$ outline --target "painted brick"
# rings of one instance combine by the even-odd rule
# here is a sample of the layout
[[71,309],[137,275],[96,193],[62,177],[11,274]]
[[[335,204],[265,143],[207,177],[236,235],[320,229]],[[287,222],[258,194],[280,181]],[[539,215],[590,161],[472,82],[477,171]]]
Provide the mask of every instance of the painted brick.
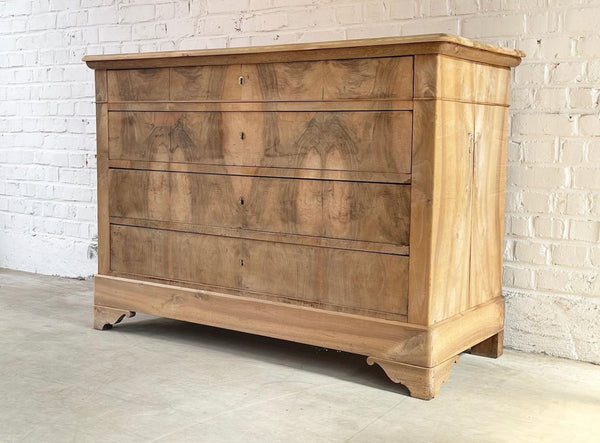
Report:
[[464,19],[462,27],[464,35],[477,38],[486,37],[491,37],[523,34],[525,19],[523,14],[515,15],[502,15],[487,17],[476,17]]
[[534,243],[527,241],[515,241],[515,257],[517,260],[533,264],[543,264],[547,262],[548,247],[543,244]]
[[109,42],[131,40],[131,26],[104,26],[99,29],[99,39],[102,41]]
[[598,242],[598,237],[600,222],[593,220],[572,220],[570,224],[569,239],[576,240],[591,242]]
[[102,24],[108,24],[117,23],[118,15],[116,6],[110,6],[112,7],[96,8],[90,9],[87,13],[89,25]]
[[582,267],[587,264],[588,248],[580,246],[567,245],[563,244],[555,245],[551,248],[552,264],[563,265],[573,267]]
[[148,21],[153,20],[155,16],[155,10],[153,5],[136,5],[134,6],[127,6],[119,8],[119,17],[121,23],[134,23]]
[[564,28],[566,31],[581,32],[589,32],[597,29],[600,15],[600,8],[597,7],[593,8],[570,9],[566,11],[564,21]]

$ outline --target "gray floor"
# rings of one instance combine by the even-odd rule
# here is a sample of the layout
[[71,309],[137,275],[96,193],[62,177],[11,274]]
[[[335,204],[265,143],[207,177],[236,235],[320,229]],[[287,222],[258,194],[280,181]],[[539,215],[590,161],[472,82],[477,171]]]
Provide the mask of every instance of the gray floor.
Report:
[[0,270],[0,441],[57,442],[201,441],[370,442],[529,442],[544,441],[571,442],[600,441],[600,366],[509,351],[498,361],[464,354],[437,398],[429,402],[411,399],[403,387],[391,383],[379,368],[366,366],[364,357],[245,334],[142,315],[125,321],[109,332],[91,329],[92,282],[57,278]]

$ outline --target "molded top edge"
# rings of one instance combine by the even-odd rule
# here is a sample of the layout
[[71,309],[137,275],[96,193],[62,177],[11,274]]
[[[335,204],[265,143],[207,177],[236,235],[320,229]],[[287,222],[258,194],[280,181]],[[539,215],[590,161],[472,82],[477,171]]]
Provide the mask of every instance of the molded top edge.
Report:
[[438,43],[448,43],[515,59],[509,66],[515,66],[519,64],[520,58],[525,57],[525,53],[519,50],[503,47],[450,34],[439,33],[433,34],[349,40],[262,46],[191,50],[138,53],[94,55],[86,55],[83,59],[90,67],[95,68],[103,62],[110,62],[145,61],[195,57],[234,56],[256,54],[261,54],[336,49],[413,44],[411,45]]

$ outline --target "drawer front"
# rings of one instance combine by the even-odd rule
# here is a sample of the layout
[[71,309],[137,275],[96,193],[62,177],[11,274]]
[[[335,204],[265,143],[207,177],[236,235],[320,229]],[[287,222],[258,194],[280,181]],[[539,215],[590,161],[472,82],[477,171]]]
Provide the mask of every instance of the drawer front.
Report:
[[407,314],[407,287],[408,257],[401,256],[267,242],[180,232],[112,225],[111,230],[111,268],[113,272],[251,291],[272,296],[277,299],[298,300],[318,304],[401,314]]
[[413,95],[413,57],[389,57],[385,58],[374,58],[281,63],[214,65],[191,67],[113,70],[108,70],[108,101],[311,101],[367,99],[384,99],[411,100]]
[[410,203],[410,185],[404,185],[318,180],[287,179],[153,171],[125,170],[110,170],[110,216],[117,217],[243,229],[395,244],[408,246]]
[[362,111],[358,112],[109,112],[109,155],[111,159],[193,163],[216,165],[257,166],[268,167],[399,173],[410,173],[411,162],[412,113],[408,111]]
[[221,65],[192,67],[170,68],[170,93],[172,101],[234,101],[242,99],[243,83],[239,81],[242,74],[242,66],[238,64],[236,65]]
[[107,70],[108,96],[108,101],[165,101],[169,100],[169,70],[166,68],[158,68],[154,69]]
[[411,100],[413,92],[413,57],[408,57],[337,60],[219,66],[208,66],[171,68],[171,99],[182,101],[227,100],[266,101],[312,101],[350,99],[392,99]]

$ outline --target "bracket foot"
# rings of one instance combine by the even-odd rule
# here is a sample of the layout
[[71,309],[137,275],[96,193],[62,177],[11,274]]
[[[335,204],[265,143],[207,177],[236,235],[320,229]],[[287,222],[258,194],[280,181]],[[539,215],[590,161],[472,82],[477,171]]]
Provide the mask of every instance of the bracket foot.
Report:
[[94,329],[102,330],[106,330],[111,329],[114,325],[120,323],[125,317],[130,318],[135,316],[135,312],[95,305],[94,306]]
[[452,365],[459,359],[457,355],[436,366],[431,368],[416,366],[373,357],[368,357],[366,362],[370,365],[377,363],[384,371],[392,381],[402,384],[407,387],[412,397],[427,400],[434,398],[437,394],[442,384],[448,379]]
[[471,354],[491,358],[497,358],[502,355],[503,351],[503,337],[504,331],[501,331],[496,334],[471,348]]

